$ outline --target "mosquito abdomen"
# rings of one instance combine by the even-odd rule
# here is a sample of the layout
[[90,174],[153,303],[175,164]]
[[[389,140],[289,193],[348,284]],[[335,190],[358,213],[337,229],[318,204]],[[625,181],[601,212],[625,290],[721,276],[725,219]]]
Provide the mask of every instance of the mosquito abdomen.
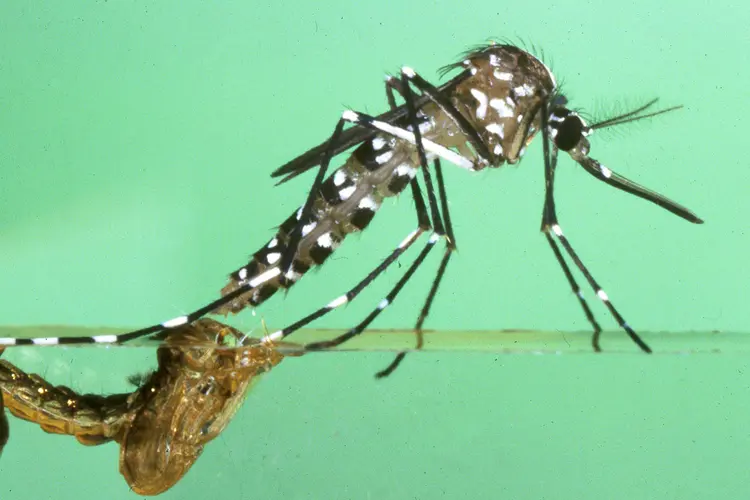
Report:
[[[418,168],[418,161],[414,149],[409,143],[385,136],[377,135],[357,148],[342,166],[333,172],[322,184],[318,195],[314,201],[310,222],[302,227],[302,235],[290,269],[285,273],[254,288],[217,311],[221,313],[236,313],[248,306],[257,306],[269,298],[280,288],[289,288],[311,268],[323,264],[349,234],[364,230],[369,224],[385,198],[396,196],[401,193],[415,176]],[[274,237],[265,245],[255,252],[247,265],[230,274],[230,281],[222,290],[222,295],[228,294],[273,267],[279,265],[293,230],[297,226],[300,209],[287,218],[279,227]]]

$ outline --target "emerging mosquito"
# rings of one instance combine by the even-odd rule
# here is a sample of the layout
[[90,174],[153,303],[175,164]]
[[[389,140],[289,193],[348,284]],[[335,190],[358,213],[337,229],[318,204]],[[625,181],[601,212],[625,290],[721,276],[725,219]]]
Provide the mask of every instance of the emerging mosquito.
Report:
[[[305,203],[280,225],[277,234],[254,254],[248,264],[233,272],[220,298],[184,316],[118,336],[108,335],[86,338],[2,339],[3,344],[50,343],[122,342],[184,325],[210,313],[236,313],[248,306],[258,306],[280,289],[288,289],[312,267],[323,263],[350,233],[364,231],[385,198],[396,196],[409,187],[416,208],[417,226],[389,253],[385,259],[349,291],[296,322],[269,335],[265,341],[277,341],[352,300],[424,234],[429,233],[425,246],[388,294],[363,321],[339,337],[305,346],[310,350],[332,348],[361,333],[392,302],[438,242],[445,241],[444,254],[415,325],[419,347],[422,342],[422,329],[456,244],[440,162],[445,160],[471,172],[518,162],[535,135],[541,131],[544,160],[545,192],[541,229],[593,329],[592,346],[598,352],[600,328],[564,256],[563,249],[620,326],[645,353],[651,350],[626,322],[576,252],[560,226],[555,210],[554,178],[559,150],[565,152],[596,179],[656,204],[693,223],[703,222],[693,212],[657,193],[628,180],[589,156],[590,146],[588,138],[595,130],[653,117],[680,107],[651,111],[656,100],[623,114],[590,125],[567,106],[567,99],[560,94],[553,74],[540,60],[518,46],[494,43],[471,50],[457,63],[444,67],[443,74],[456,70],[460,72],[441,86],[434,86],[408,67],[401,68],[400,77],[387,76],[385,88],[390,111],[375,117],[350,110],[344,112],[330,139],[272,172],[283,183],[308,170],[318,169]],[[326,177],[332,158],[353,146],[358,146],[342,165]],[[404,357],[403,352],[378,376],[388,375]],[[416,175],[420,170],[428,200],[426,204]],[[395,94],[402,96],[404,104],[397,107]],[[346,122],[355,125],[344,130]]]
[[[0,360],[0,393],[9,411],[18,418],[37,423],[47,432],[72,435],[83,445],[97,445],[114,440],[120,444],[120,471],[133,491],[142,495],[156,495],[169,489],[183,477],[200,455],[205,445],[222,432],[244,400],[252,381],[278,364],[285,357],[271,346],[250,338],[233,328],[210,319],[201,320],[169,330],[157,352],[158,368],[149,376],[142,379],[134,392],[104,396],[93,394],[79,394],[64,386],[52,386],[37,374],[28,375],[7,361]],[[238,346],[230,349],[224,340],[233,337]],[[7,422],[3,413],[4,431],[7,440]]]

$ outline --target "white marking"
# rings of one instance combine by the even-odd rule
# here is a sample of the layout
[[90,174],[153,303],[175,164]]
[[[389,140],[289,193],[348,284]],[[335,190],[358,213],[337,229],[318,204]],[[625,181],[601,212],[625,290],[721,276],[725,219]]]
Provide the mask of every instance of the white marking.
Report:
[[600,165],[600,170],[603,176],[607,178],[609,178],[612,176],[612,172],[610,169],[603,165]]
[[597,292],[597,296],[603,301],[608,302],[609,300],[608,296],[604,290],[600,289]]
[[372,196],[367,196],[363,198],[359,201],[358,208],[365,208],[370,210],[374,212],[379,208],[379,204],[376,201]]
[[494,134],[500,137],[500,138],[504,138],[504,123],[500,124],[496,123],[490,123],[490,124],[486,126],[486,128],[489,132]]
[[420,230],[419,229],[411,232],[398,246],[399,250],[405,247],[411,243],[414,239],[416,234],[420,232]]
[[497,69],[495,69],[493,73],[495,78],[499,80],[506,81],[511,81],[513,77],[513,74],[508,72],[503,72]]
[[348,299],[346,295],[343,295],[339,297],[330,302],[326,307],[328,309],[334,309],[339,307],[347,303]]
[[433,124],[432,121],[425,121],[419,123],[419,129],[421,133],[423,136],[433,128]]
[[360,119],[359,115],[355,112],[350,110],[345,110],[342,114],[342,118],[348,121],[355,123],[359,121]]
[[16,345],[17,342],[15,338],[0,338],[0,345]]
[[347,174],[344,170],[340,169],[334,173],[333,180],[334,185],[338,187],[345,183],[347,178]]
[[375,161],[379,164],[383,164],[390,160],[393,156],[393,152],[392,151],[388,151],[380,155],[376,156]]
[[286,278],[290,281],[295,282],[301,278],[302,274],[294,270],[293,265],[285,274],[285,278]]
[[414,78],[416,76],[416,72],[411,68],[407,66],[403,66],[401,72],[405,75],[410,78]]
[[561,228],[558,224],[554,224],[551,229],[557,236],[563,236],[563,233]]
[[477,89],[473,88],[469,91],[475,99],[479,102],[479,106],[477,107],[476,114],[477,119],[481,120],[485,119],[487,111],[488,100],[487,95]]
[[267,255],[266,259],[268,263],[272,265],[279,261],[281,257],[281,253],[279,252],[272,252]]
[[166,328],[172,328],[186,324],[187,324],[188,320],[188,317],[183,315],[164,322],[162,326]]
[[329,248],[333,246],[333,242],[330,231],[326,233],[320,236],[319,236],[316,242],[320,247]]
[[355,191],[356,190],[356,186],[352,185],[353,186],[350,186],[340,190],[338,194],[340,199],[343,201],[347,200]]
[[489,105],[493,108],[496,109],[500,118],[505,118],[514,116],[513,106],[509,106],[505,100],[494,98],[489,101]]
[[476,75],[478,70],[480,69],[473,65],[469,59],[464,59],[463,65],[467,67],[468,68],[472,75]]
[[59,338],[55,337],[50,337],[52,338],[38,338],[32,339],[32,343],[35,345],[57,345],[59,342]]
[[432,233],[428,241],[428,244],[433,244],[437,242],[440,238],[440,237],[441,236],[436,233]]
[[519,114],[517,117],[517,121],[519,124],[522,120],[524,115],[523,114]]
[[278,267],[274,267],[257,276],[253,279],[248,282],[248,286],[251,288],[254,288],[278,276],[281,272]]
[[[469,170],[473,170],[473,163],[466,158],[428,139],[423,138],[422,141],[425,150],[430,152],[462,168]],[[408,131],[374,119],[371,123],[375,128],[395,137],[406,141],[413,145],[417,144],[414,135],[414,134]],[[355,112],[350,112],[355,118],[355,124],[359,118]]]
[[584,295],[582,291],[579,289],[576,294],[580,299],[584,299]]
[[494,147],[493,151],[495,155],[504,155],[504,151],[502,145],[500,144],[496,144]]
[[113,343],[117,342],[118,339],[116,335],[102,335],[98,336],[93,336],[92,339],[97,343]]
[[526,83],[525,82],[522,86],[518,86],[514,88],[516,95],[523,97],[527,96],[532,94],[535,88]]
[[296,213],[296,220],[300,220],[302,213],[302,211],[303,207],[300,207]]
[[238,273],[240,280],[245,280],[247,277],[248,272],[246,268],[241,268]]
[[381,137],[377,136],[379,137],[375,137],[372,141],[372,146],[374,150],[379,150],[383,148],[386,144],[386,140]]
[[268,243],[267,248],[269,248],[270,249],[276,247],[278,244],[278,239],[275,237]]
[[317,226],[317,222],[312,222],[308,224],[303,226],[301,233],[302,236],[306,236],[308,234]]
[[523,146],[519,151],[519,157],[521,157],[525,154],[526,150],[526,146]]
[[499,57],[495,54],[490,53],[490,65],[494,66],[498,66],[500,65],[500,61]]
[[383,298],[379,303],[377,307],[378,310],[382,310],[386,308],[390,303],[390,302],[387,298]]
[[282,330],[278,330],[276,331],[271,333],[264,337],[261,342],[265,344],[269,344],[275,342],[275,341],[283,339],[283,332]]
[[413,178],[416,174],[416,168],[409,164],[400,164],[395,170],[395,173],[399,176],[407,176]]

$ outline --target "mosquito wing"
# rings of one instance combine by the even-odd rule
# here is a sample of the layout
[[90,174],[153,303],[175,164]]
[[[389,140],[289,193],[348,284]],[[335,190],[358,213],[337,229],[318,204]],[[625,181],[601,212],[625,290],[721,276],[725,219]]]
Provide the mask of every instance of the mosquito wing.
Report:
[[[272,172],[271,177],[284,177],[276,184],[282,184],[307,171],[319,165],[323,154],[329,143],[323,142],[278,168]],[[333,149],[333,157],[373,137],[378,132],[362,127],[351,127],[341,133],[340,137]],[[404,104],[376,117],[377,121],[393,124],[407,117],[408,112]],[[466,70],[438,88],[440,92],[450,93],[459,84],[471,75]],[[414,101],[417,107],[424,105],[430,98],[425,95],[421,95]]]

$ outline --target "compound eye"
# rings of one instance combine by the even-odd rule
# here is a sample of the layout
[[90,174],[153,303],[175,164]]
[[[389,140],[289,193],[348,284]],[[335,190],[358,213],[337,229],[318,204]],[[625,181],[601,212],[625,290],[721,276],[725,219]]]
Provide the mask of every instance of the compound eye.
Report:
[[558,132],[555,138],[555,143],[560,150],[569,151],[579,143],[583,135],[584,125],[580,118],[574,115],[565,118],[557,128]]

